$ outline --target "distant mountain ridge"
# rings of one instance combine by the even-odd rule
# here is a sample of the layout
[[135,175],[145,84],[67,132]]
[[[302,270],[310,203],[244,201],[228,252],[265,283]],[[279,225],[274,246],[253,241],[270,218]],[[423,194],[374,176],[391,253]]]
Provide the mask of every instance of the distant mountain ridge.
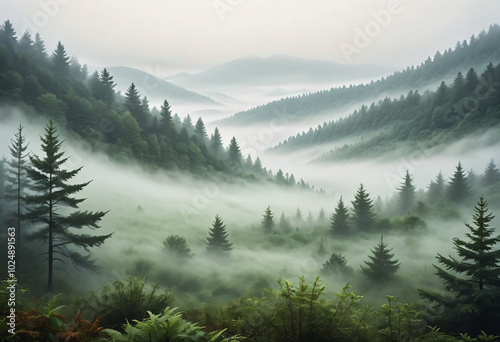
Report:
[[234,60],[208,69],[196,74],[178,74],[168,79],[172,82],[184,87],[223,86],[243,85],[248,86],[262,86],[306,83],[311,84],[341,82],[356,79],[366,79],[380,76],[389,72],[392,68],[381,66],[362,64],[358,65],[342,64],[329,61],[299,58],[286,55],[274,55],[269,57],[263,57],[253,56]]
[[116,82],[118,90],[124,93],[131,83],[135,84],[139,91],[143,96],[147,96],[149,100],[156,102],[160,102],[167,98],[171,104],[184,103],[192,103],[212,105],[218,104],[217,102],[210,98],[168,82],[160,78],[137,69],[121,66],[114,67],[108,67],[107,69],[113,77],[114,82]]
[[477,37],[473,35],[469,41],[458,42],[454,50],[448,48],[443,53],[437,52],[433,58],[429,57],[417,67],[408,67],[404,70],[396,72],[391,75],[370,83],[332,88],[314,93],[284,98],[245,111],[239,112],[221,122],[230,125],[252,124],[266,122],[273,117],[273,112],[286,113],[289,121],[298,121],[339,110],[363,101],[370,101],[389,92],[405,93],[412,89],[416,90],[428,85],[441,82],[445,78],[453,77],[459,71],[474,67],[481,70],[490,62],[495,64],[500,62],[500,26],[496,24],[490,26],[488,31],[482,31]]

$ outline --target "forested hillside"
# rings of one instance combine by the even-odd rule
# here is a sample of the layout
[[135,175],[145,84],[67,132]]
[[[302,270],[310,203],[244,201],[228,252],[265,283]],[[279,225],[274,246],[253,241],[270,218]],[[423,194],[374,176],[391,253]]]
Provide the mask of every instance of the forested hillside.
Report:
[[286,113],[288,120],[293,121],[306,120],[315,116],[340,110],[350,105],[370,101],[387,93],[406,93],[409,89],[417,90],[426,86],[438,83],[447,78],[451,78],[459,72],[467,70],[471,67],[483,68],[490,62],[497,64],[500,60],[500,26],[496,24],[490,26],[488,31],[482,31],[477,37],[473,35],[469,41],[457,42],[455,49],[448,48],[443,52],[437,51],[433,57],[429,57],[418,66],[410,66],[387,77],[365,84],[337,87],[311,94],[305,94],[298,96],[285,98],[245,111],[237,113],[223,122],[230,124],[249,124],[261,122],[268,122],[275,112]]
[[[223,146],[221,132],[216,128],[209,137],[202,119],[193,122],[189,115],[182,120],[171,111],[169,103],[166,99],[160,109],[150,107],[147,96],[142,98],[133,82],[123,96],[116,92],[113,77],[106,69],[89,75],[86,65],[81,65],[76,58],[70,58],[60,41],[53,53],[48,53],[44,42],[38,33],[34,38],[28,31],[18,37],[10,21],[5,21],[0,30],[0,102],[2,106],[0,118],[7,118],[14,108],[19,108],[28,116],[37,117],[41,115],[47,118],[52,117],[58,125],[88,142],[94,151],[104,151],[114,159],[123,162],[136,161],[147,167],[157,167],[169,170],[187,170],[194,174],[244,177],[248,180],[265,179],[275,181],[272,173],[262,166],[261,162],[242,155],[237,141],[234,137],[227,148]],[[291,174],[286,184],[296,185]],[[304,181],[300,181],[300,186],[307,187]]]
[[425,142],[427,147],[432,147],[439,143],[448,143],[477,132],[484,132],[488,129],[498,127],[500,120],[500,64],[495,66],[491,63],[478,75],[472,67],[464,77],[460,71],[450,86],[443,81],[436,91],[422,94],[412,91],[398,99],[387,98],[377,103],[373,103],[368,107],[364,105],[349,116],[327,124],[290,138],[276,148],[293,150],[336,141],[342,138],[351,137],[358,139],[356,143],[339,147],[327,154],[323,159],[361,157],[374,157],[394,150],[394,143],[407,142],[413,143]]

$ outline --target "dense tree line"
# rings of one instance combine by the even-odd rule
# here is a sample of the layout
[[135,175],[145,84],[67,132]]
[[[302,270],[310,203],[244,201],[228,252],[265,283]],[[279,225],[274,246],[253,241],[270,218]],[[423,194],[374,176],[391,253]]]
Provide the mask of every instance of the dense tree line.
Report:
[[457,42],[456,47],[447,49],[442,53],[437,51],[433,57],[429,57],[418,66],[412,66],[382,79],[365,84],[338,87],[313,93],[284,98],[249,110],[237,113],[229,120],[235,123],[244,124],[269,121],[270,117],[276,116],[280,119],[289,121],[306,119],[310,117],[339,110],[350,105],[370,101],[388,92],[395,92],[399,93],[406,92],[410,89],[417,89],[453,76],[460,70],[466,70],[472,66],[482,66],[491,61],[496,62],[500,61],[500,26],[496,24],[490,26],[487,32],[483,30],[477,37],[473,35],[469,41]]
[[[134,160],[146,165],[172,170],[186,170],[199,175],[211,175],[220,173],[226,176],[243,177],[248,180],[264,179],[286,185],[309,187],[303,180],[296,181],[292,175],[284,177],[282,170],[276,176],[269,170],[262,166],[260,159],[253,161],[250,156],[244,158],[236,138],[232,138],[228,147],[223,146],[222,137],[217,127],[209,137],[202,119],[198,118],[195,125],[189,115],[181,121],[178,115],[173,113],[166,99],[160,109],[150,107],[149,102],[146,96],[141,97],[135,84],[131,84],[123,96],[114,90],[116,85],[107,69],[89,75],[86,66],[80,64],[76,58],[70,58],[63,44],[59,42],[53,53],[49,54],[42,39],[38,34],[34,37],[27,31],[19,39],[12,25],[8,19],[0,28],[0,104],[20,107],[27,114],[33,116],[42,115],[53,118],[59,127],[75,133],[89,143],[94,149],[103,150],[116,160],[124,162]],[[1,116],[9,114],[5,111]]]
[[427,92],[422,95],[417,91],[411,91],[405,96],[395,99],[386,98],[378,103],[372,103],[369,107],[365,105],[348,116],[333,122],[325,123],[321,126],[290,138],[276,147],[278,148],[295,149],[338,140],[347,137],[365,136],[356,143],[336,148],[325,155],[325,159],[337,158],[372,157],[392,150],[395,143],[401,142],[422,143],[428,148],[442,142],[447,143],[468,135],[498,126],[500,122],[500,64],[494,66],[491,62],[479,77],[474,69],[470,68],[465,77],[459,72],[450,86],[443,81],[435,92]]

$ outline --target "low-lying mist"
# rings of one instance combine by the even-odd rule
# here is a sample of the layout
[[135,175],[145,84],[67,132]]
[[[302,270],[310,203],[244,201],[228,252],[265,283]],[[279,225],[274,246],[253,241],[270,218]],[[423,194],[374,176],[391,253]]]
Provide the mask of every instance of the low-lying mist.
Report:
[[[451,175],[459,159],[467,170],[473,168],[480,173],[491,158],[500,159],[497,145],[461,153],[461,145],[456,145],[437,155],[426,156],[418,162],[398,160],[344,162],[327,165],[311,164],[305,155],[303,162],[288,159],[290,155],[262,155],[265,166],[295,173],[312,184],[333,191],[333,195],[257,182],[208,180],[174,172],[148,171],[137,165],[116,164],[104,155],[84,149],[69,136],[61,148],[70,155],[67,166],[73,168],[84,166],[74,182],[93,180],[80,194],[86,199],[79,208],[86,210],[110,210],[101,223],[102,228],[92,233],[104,234],[114,232],[102,247],[92,249],[91,254],[101,268],[101,273],[74,272],[68,267],[69,274],[58,273],[58,281],[80,295],[91,289],[97,290],[111,280],[124,278],[131,273],[172,290],[174,305],[186,308],[214,302],[226,303],[239,298],[249,292],[258,295],[264,288],[275,285],[275,280],[280,277],[294,281],[302,275],[311,280],[318,275],[323,264],[333,252],[343,254],[354,272],[351,276],[325,277],[331,291],[339,291],[349,280],[353,289],[365,289],[368,293],[370,287],[360,270],[374,246],[380,241],[380,234],[359,234],[355,236],[335,237],[329,233],[329,218],[340,196],[350,205],[357,187],[363,182],[374,200],[377,195],[391,197],[395,190],[394,184],[389,184],[386,178],[387,173],[394,174],[399,185],[401,172],[410,169],[418,188],[424,188],[440,169],[447,178]],[[401,263],[399,288],[385,289],[391,293],[395,292],[408,301],[416,300],[416,286],[439,286],[432,266],[437,252],[446,255],[453,253],[452,237],[463,237],[466,231],[463,221],[470,222],[472,208],[464,208],[463,216],[450,219],[426,219],[426,228],[385,232],[384,239]],[[220,215],[226,226],[229,242],[234,245],[228,257],[223,259],[210,257],[206,251],[206,237],[216,215]],[[179,235],[186,239],[195,257],[182,263],[171,260],[162,243],[170,235]],[[266,233],[260,224],[267,205],[273,210],[276,226],[280,221],[281,212],[290,219],[291,227],[287,230],[276,228],[273,233]],[[19,123],[16,118],[3,122],[0,128],[0,152],[7,157],[7,147]],[[31,151],[39,153],[39,136],[43,134],[42,125],[22,122]],[[321,207],[326,212],[326,219],[322,221],[317,218]],[[304,218],[300,221],[293,220],[298,207]],[[374,293],[374,300],[384,300],[385,293]],[[492,208],[500,208],[500,203],[492,203]],[[308,219],[310,211],[313,219]]]

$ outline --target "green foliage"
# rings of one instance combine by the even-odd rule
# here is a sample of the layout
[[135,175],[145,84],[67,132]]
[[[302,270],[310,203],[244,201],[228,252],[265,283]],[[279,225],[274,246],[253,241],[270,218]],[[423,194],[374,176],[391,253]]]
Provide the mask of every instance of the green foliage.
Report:
[[326,300],[321,299],[325,287],[318,276],[313,282],[307,284],[303,276],[297,286],[287,281],[278,280],[279,290],[270,290],[262,298],[248,297],[245,303],[245,309],[239,325],[240,331],[256,337],[260,341],[313,341],[317,342],[326,341],[366,341],[368,336],[373,333],[372,328],[366,323],[374,314],[374,310],[368,307],[360,308],[358,304],[362,297],[353,292],[348,291],[349,285],[345,286],[341,293],[336,293],[336,301]]
[[180,236],[174,235],[169,235],[163,243],[164,247],[169,254],[172,259],[178,262],[182,262],[192,258],[194,254],[191,253],[191,250],[185,238]]
[[350,232],[350,217],[348,209],[345,205],[342,196],[341,196],[335,209],[330,218],[331,220],[331,228],[333,233],[343,235],[341,234],[346,234]]
[[362,184],[361,184],[355,196],[354,201],[352,201],[353,209],[353,214],[351,218],[353,226],[357,231],[372,231],[375,227],[375,218],[374,207],[372,199],[370,199],[370,196]]
[[111,341],[116,342],[161,342],[165,341],[188,342],[225,342],[240,341],[244,339],[238,336],[234,336],[223,338],[224,330],[217,331],[209,333],[204,332],[196,323],[192,323],[183,319],[181,313],[175,313],[175,309],[170,309],[168,306],[161,314],[154,314],[148,310],[148,316],[142,320],[133,320],[133,323],[127,322],[123,327],[123,333],[112,329],[106,329],[105,332],[111,337]]
[[332,275],[336,276],[341,275],[348,275],[352,273],[353,269],[347,265],[347,262],[344,256],[339,253],[332,253],[331,257],[324,263],[320,273],[327,275]]
[[464,170],[459,162],[456,168],[456,170],[453,176],[450,180],[447,190],[448,197],[450,201],[459,203],[463,203],[466,199],[467,200],[470,195],[470,186],[466,175]]
[[474,210],[473,221],[475,225],[465,224],[470,232],[466,234],[467,240],[454,238],[453,243],[460,259],[452,256],[446,257],[440,254],[436,257],[443,268],[434,265],[437,276],[444,281],[444,290],[450,294],[445,295],[432,291],[419,290],[420,296],[433,302],[435,309],[441,309],[431,314],[438,316],[438,321],[444,322],[454,330],[479,333],[482,328],[496,333],[500,330],[497,323],[500,318],[498,311],[500,299],[500,251],[495,247],[500,241],[500,237],[494,236],[495,228],[489,228],[489,223],[493,220],[494,216],[488,213],[487,203],[482,196]]
[[400,265],[397,259],[393,260],[394,254],[389,253],[393,250],[387,248],[387,244],[383,243],[383,238],[381,235],[381,239],[379,243],[372,252],[374,256],[369,256],[370,261],[365,261],[366,267],[361,266],[362,272],[372,280],[377,281],[377,283],[387,283],[393,279]]
[[411,209],[412,209],[415,203],[415,187],[413,184],[413,179],[408,170],[407,170],[402,184],[398,188],[399,201],[400,207],[400,213],[405,214]]
[[265,232],[269,232],[268,233],[272,231],[275,224],[274,219],[274,215],[271,210],[269,205],[266,209],[261,222]]
[[412,341],[421,334],[422,322],[419,318],[419,312],[415,309],[413,304],[401,303],[393,296],[387,295],[386,297],[389,303],[382,305],[381,312],[387,323],[388,326],[378,332],[390,341]]
[[123,280],[114,281],[107,285],[98,293],[92,292],[86,297],[77,301],[78,305],[82,306],[82,310],[89,315],[96,317],[101,317],[102,324],[107,327],[116,327],[136,319],[141,320],[147,316],[149,311],[156,313],[160,313],[168,306],[171,301],[170,295],[168,291],[161,291],[158,283],[152,284],[148,292],[146,280],[137,278],[133,276],[130,276]]
[[52,292],[52,284],[54,263],[58,261],[64,263],[69,261],[76,267],[82,267],[88,269],[95,269],[95,266],[89,255],[82,255],[69,247],[78,247],[86,251],[90,248],[102,245],[112,234],[94,236],[87,234],[76,234],[70,231],[70,228],[79,229],[86,227],[93,229],[101,228],[98,224],[106,212],[77,211],[64,215],[61,209],[66,208],[76,209],[84,199],[73,197],[91,182],[72,184],[68,183],[80,172],[81,168],[73,170],[64,170],[63,166],[67,160],[61,150],[62,142],[58,137],[56,127],[51,119],[45,128],[45,136],[41,137],[43,151],[45,155],[41,158],[35,155],[30,156],[31,166],[27,169],[27,173],[32,182],[30,195],[25,197],[26,204],[30,205],[29,210],[25,217],[31,223],[40,227],[29,237],[47,244],[48,277],[47,291]]
[[233,249],[232,244],[227,240],[228,234],[226,228],[221,218],[216,214],[215,220],[212,225],[212,229],[209,229],[209,236],[207,239],[207,251],[219,257],[223,256],[227,256],[229,252]]

